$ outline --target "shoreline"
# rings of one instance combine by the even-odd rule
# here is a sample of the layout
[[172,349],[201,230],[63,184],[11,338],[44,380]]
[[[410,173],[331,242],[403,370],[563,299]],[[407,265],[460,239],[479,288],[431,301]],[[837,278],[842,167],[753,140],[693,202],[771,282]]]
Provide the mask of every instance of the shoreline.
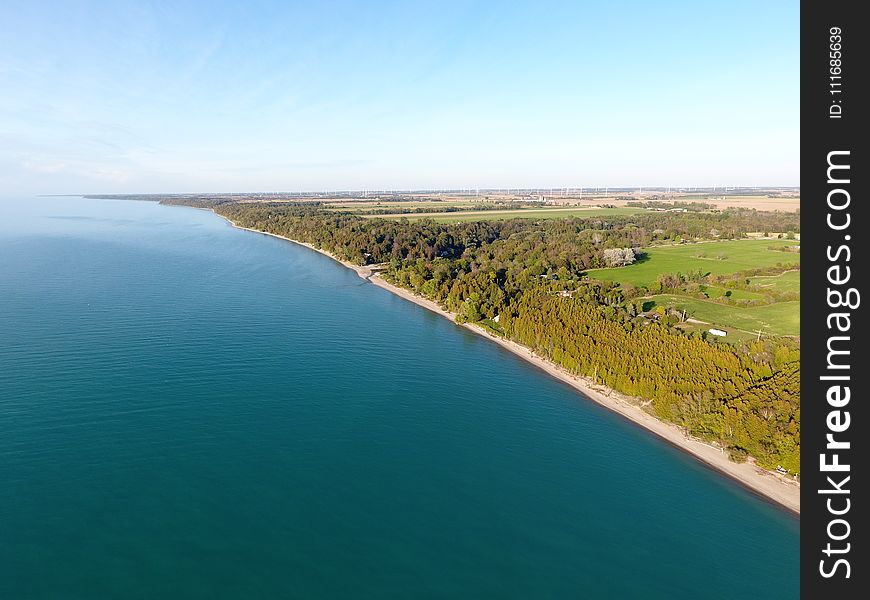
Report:
[[[595,384],[587,378],[574,375],[549,360],[535,354],[528,348],[510,340],[498,336],[474,324],[466,323],[462,327],[490,340],[553,377],[572,387],[583,396],[612,411],[667,442],[674,447],[687,453],[707,466],[728,477],[753,493],[800,518],[800,484],[794,480],[756,466],[751,460],[744,463],[735,463],[728,458],[724,450],[685,434],[677,425],[665,422],[646,412],[628,397],[605,386]],[[455,324],[455,314],[445,310],[436,303],[390,283],[381,278],[369,267],[357,265],[341,260],[329,252],[315,247],[309,243],[302,242],[276,234],[241,226],[211,209],[205,209],[222,218],[235,228],[273,237],[306,247],[324,255],[352,270],[361,278],[402,298],[448,319]]]

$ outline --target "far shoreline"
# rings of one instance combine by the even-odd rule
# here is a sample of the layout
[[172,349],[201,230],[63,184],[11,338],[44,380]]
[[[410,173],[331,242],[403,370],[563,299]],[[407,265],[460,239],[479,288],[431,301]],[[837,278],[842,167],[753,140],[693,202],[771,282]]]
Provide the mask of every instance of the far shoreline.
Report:
[[342,260],[325,250],[317,248],[310,244],[269,232],[241,226],[211,209],[205,208],[235,228],[273,237],[305,247],[324,255],[352,270],[361,278],[402,298],[429,310],[493,342],[530,363],[552,377],[570,386],[582,396],[620,415],[634,424],[654,434],[676,448],[689,454],[706,466],[727,477],[752,493],[800,518],[800,484],[792,479],[759,467],[752,462],[736,463],[730,460],[722,449],[687,435],[675,424],[667,423],[646,412],[628,397],[606,386],[595,384],[587,378],[575,375],[545,358],[536,355],[528,348],[510,340],[498,336],[470,322],[460,325],[455,322],[455,314],[445,310],[436,303],[390,283],[377,275],[370,267],[357,265]]

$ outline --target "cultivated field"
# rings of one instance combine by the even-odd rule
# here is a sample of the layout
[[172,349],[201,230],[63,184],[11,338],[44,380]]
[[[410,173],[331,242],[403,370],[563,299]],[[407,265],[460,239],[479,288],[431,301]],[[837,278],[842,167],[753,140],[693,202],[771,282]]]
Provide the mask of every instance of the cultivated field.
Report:
[[[735,195],[711,194],[697,194],[629,193],[618,197],[599,197],[581,200],[580,202],[587,202],[592,201],[624,206],[631,201],[692,202],[699,202],[713,205],[716,209],[735,208],[743,208],[768,211],[796,212],[800,207],[800,196],[796,193],[792,193],[780,195],[775,194]],[[559,203],[576,203],[577,199],[565,199],[554,197],[551,201]]]
[[586,218],[636,214],[645,210],[627,207],[615,208],[585,207],[574,208],[558,207],[547,208],[541,207],[509,210],[500,210],[449,212],[373,215],[361,215],[367,217],[379,216],[385,218],[405,218],[412,219],[430,218],[438,222],[450,222],[511,219],[515,218],[536,219],[553,219],[569,217],[575,217]]
[[[522,191],[482,190],[478,193],[468,189],[462,192],[406,191],[371,192],[367,195],[352,192],[326,193],[274,194],[234,195],[232,199],[242,202],[317,202],[322,204],[324,209],[354,213],[367,218],[416,219],[431,218],[438,222],[449,222],[520,218],[544,219],[570,217],[603,217],[641,213],[649,209],[627,205],[638,202],[661,203],[662,208],[671,207],[673,202],[698,202],[708,204],[718,210],[733,207],[761,210],[797,211],[800,204],[799,190],[791,189],[771,189],[750,194],[744,192],[729,195],[721,193],[669,192],[662,190],[612,190],[609,194],[600,189],[587,188],[583,194],[578,194],[578,190],[526,190]],[[480,210],[481,205],[492,207],[492,210]],[[421,212],[404,212],[410,209]],[[384,214],[372,214],[374,210]]]
[[777,276],[762,276],[751,278],[751,284],[784,292],[800,292],[800,271],[790,271]]
[[[800,262],[800,254],[774,249],[783,246],[783,240],[763,240],[753,239],[678,245],[647,248],[643,259],[635,264],[621,268],[589,270],[588,275],[592,278],[649,287],[656,283],[661,274],[700,272],[705,275],[726,275],[755,268]],[[729,331],[729,340],[744,339],[746,335],[735,335],[737,331],[752,332],[762,329],[763,334],[788,335],[800,335],[800,301],[791,301],[748,307],[735,306],[729,302],[740,300],[765,300],[765,292],[740,289],[729,289],[713,285],[704,285],[701,289],[710,299],[704,299],[676,294],[657,295],[645,299],[645,311],[658,305],[687,311],[689,317]],[[800,272],[795,270],[774,276],[760,276],[751,278],[749,283],[778,292],[800,292]],[[704,326],[687,324],[688,329]]]
[[425,209],[444,208],[453,208],[461,210],[470,210],[475,204],[481,204],[470,201],[446,201],[442,202],[432,201],[413,201],[397,202],[375,201],[357,201],[353,202],[340,201],[336,202],[327,202],[325,208],[332,210],[338,210],[352,212],[364,212],[376,209],[380,210],[399,209],[414,209],[421,208]]
[[[647,211],[643,208],[629,207],[607,208],[592,204],[585,206],[551,206],[532,204],[520,207],[513,206],[480,210],[481,205],[493,204],[485,201],[467,201],[426,202],[385,202],[381,201],[361,202],[330,202],[324,207],[328,210],[350,212],[366,218],[382,218],[393,219],[406,218],[410,220],[433,219],[437,222],[450,222],[488,220],[499,220],[517,218],[540,219],[552,219],[570,217],[599,217],[619,215],[631,215]],[[409,209],[417,212],[401,212]]]
[[710,299],[718,299],[729,298],[735,300],[745,299],[744,300],[762,299],[765,297],[764,294],[748,290],[738,289],[727,289],[723,287],[710,285],[702,285],[701,289]]
[[726,305],[709,300],[703,300],[675,295],[658,295],[645,299],[644,309],[661,305],[687,311],[688,316],[715,326],[730,327],[752,332],[762,329],[763,334],[792,335],[800,335],[800,301],[783,302],[755,307],[739,307]]
[[700,270],[704,274],[725,275],[748,269],[800,262],[800,254],[771,249],[783,245],[784,240],[732,240],[734,241],[706,242],[646,248],[644,258],[629,266],[609,269],[596,269],[588,271],[588,276],[595,279],[630,283],[640,286],[649,286],[656,282],[660,275],[668,273],[688,273]]

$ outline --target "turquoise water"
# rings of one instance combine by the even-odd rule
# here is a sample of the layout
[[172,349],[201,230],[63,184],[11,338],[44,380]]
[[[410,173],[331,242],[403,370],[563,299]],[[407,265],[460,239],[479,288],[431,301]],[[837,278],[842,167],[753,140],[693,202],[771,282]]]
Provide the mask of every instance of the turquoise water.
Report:
[[797,598],[799,522],[486,340],[368,283],[322,255],[280,240],[232,228],[210,212],[147,203],[56,198],[0,200],[0,598]]

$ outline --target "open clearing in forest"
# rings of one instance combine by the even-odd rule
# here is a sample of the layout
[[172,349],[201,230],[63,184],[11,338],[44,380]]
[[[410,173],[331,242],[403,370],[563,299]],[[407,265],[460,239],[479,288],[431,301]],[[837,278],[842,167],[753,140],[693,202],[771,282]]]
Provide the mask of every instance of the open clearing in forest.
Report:
[[800,270],[789,271],[777,276],[760,276],[751,278],[751,284],[784,292],[800,292]]
[[[686,273],[699,271],[703,274],[725,275],[760,267],[800,263],[800,254],[775,249],[793,243],[783,240],[736,240],[646,248],[644,257],[635,264],[621,268],[589,270],[588,277],[648,287],[656,283],[661,274]],[[717,327],[754,331],[762,328],[765,334],[788,335],[800,335],[800,300],[757,306],[743,307],[721,302],[728,294],[732,300],[762,300],[764,293],[738,289],[730,290],[717,286],[709,285],[702,288],[710,300],[675,294],[661,294],[644,299],[646,311],[655,306],[663,306],[687,311],[689,316]],[[774,276],[757,276],[750,279],[751,284],[783,292],[791,291],[800,292],[800,270],[793,270]]]
[[762,328],[764,334],[793,335],[800,335],[800,301],[783,302],[753,307],[742,307],[726,305],[708,300],[703,300],[677,295],[665,294],[644,298],[644,308],[648,310],[657,306],[665,306],[687,311],[689,317],[709,323],[714,326],[732,327],[746,331],[755,331]]
[[588,270],[588,276],[593,279],[619,282],[648,287],[655,283],[661,274],[686,273],[700,271],[704,274],[724,275],[755,268],[773,266],[779,263],[792,264],[800,262],[800,254],[774,249],[790,243],[784,240],[732,240],[645,248],[643,257],[632,265],[618,268]]

